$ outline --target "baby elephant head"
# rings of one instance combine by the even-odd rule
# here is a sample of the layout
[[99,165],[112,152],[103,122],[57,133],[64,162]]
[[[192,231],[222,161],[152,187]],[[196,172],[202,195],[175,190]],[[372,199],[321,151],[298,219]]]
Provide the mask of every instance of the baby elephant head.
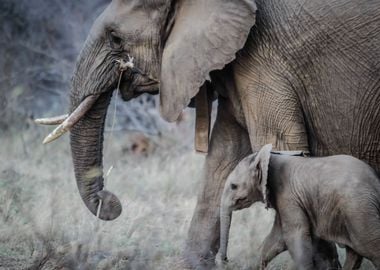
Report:
[[231,222],[232,211],[250,207],[254,202],[261,201],[268,205],[267,190],[267,184],[268,170],[272,145],[266,145],[257,153],[252,154],[242,160],[231,173],[227,179],[224,189],[221,201],[220,215],[221,217],[221,227],[220,248],[219,255],[221,260],[226,260],[226,254],[228,242],[229,230]]

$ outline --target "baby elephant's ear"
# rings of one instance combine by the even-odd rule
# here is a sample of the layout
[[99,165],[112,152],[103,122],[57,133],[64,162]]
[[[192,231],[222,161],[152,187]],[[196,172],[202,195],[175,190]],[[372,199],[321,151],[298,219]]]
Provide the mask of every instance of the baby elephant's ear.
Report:
[[258,187],[260,190],[263,196],[264,203],[265,203],[267,208],[269,207],[268,194],[267,185],[268,171],[272,146],[271,144],[268,144],[261,148],[261,149],[256,156],[250,167],[251,171],[256,172],[259,178],[258,181]]

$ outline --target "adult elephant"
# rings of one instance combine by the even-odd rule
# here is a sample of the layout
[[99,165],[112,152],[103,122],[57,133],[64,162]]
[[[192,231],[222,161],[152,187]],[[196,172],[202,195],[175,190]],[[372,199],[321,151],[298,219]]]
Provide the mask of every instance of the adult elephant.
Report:
[[186,257],[193,264],[210,261],[217,252],[219,231],[219,202],[226,177],[238,162],[251,151],[269,142],[278,150],[302,150],[316,156],[344,153],[352,155],[366,161],[379,172],[380,166],[380,1],[329,0],[291,0],[285,1],[261,0],[113,0],[94,24],[77,62],[71,93],[71,111],[73,115],[69,122],[59,133],[71,128],[71,146],[77,184],[84,202],[93,214],[97,213],[100,197],[103,203],[98,217],[105,219],[114,219],[121,213],[121,206],[115,195],[103,190],[102,161],[102,143],[106,110],[120,73],[115,61],[133,56],[136,62],[121,77],[121,96],[128,100],[142,93],[160,93],[161,115],[169,121],[174,121],[208,79],[208,89],[218,92],[218,111],[204,170],[204,180],[188,235]]

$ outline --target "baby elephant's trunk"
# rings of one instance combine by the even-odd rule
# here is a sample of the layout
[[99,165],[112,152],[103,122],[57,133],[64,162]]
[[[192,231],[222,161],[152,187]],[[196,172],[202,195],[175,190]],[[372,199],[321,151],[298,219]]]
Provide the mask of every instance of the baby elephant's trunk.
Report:
[[222,206],[221,209],[220,220],[221,224],[220,237],[220,246],[219,253],[220,257],[223,261],[227,261],[227,251],[228,243],[229,233],[231,222],[232,214],[232,210],[229,209],[229,207]]

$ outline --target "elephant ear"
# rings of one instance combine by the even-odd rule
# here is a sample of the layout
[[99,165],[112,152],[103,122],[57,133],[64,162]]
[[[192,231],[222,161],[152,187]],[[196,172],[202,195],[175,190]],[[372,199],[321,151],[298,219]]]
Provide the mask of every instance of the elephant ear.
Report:
[[253,161],[250,166],[250,171],[254,173],[252,174],[258,176],[257,183],[255,183],[255,184],[262,194],[264,203],[268,209],[269,205],[268,194],[267,184],[268,178],[268,172],[272,146],[271,144],[267,144],[260,150]]
[[227,64],[234,60],[236,52],[243,47],[251,29],[255,22],[256,6],[254,0],[179,0],[176,4],[175,20],[163,51],[160,80],[160,92],[161,114],[167,121],[175,121],[183,110],[189,103],[209,76],[209,71],[221,69]]

